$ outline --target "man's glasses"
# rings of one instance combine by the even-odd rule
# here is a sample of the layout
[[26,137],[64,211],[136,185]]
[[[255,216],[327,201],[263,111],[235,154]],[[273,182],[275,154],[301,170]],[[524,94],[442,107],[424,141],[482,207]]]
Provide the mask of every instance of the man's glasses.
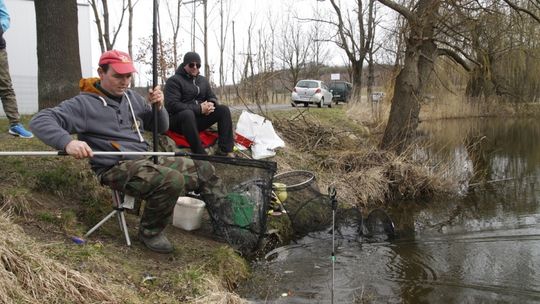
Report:
[[201,66],[201,64],[199,63],[192,63],[194,62],[188,64],[190,65],[187,65],[191,68],[194,68],[195,66],[199,69]]

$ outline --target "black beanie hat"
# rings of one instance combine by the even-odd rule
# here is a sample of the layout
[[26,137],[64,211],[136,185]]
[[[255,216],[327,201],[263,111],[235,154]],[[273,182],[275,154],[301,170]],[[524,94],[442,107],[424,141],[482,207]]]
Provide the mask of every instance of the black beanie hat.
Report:
[[201,64],[201,59],[199,55],[195,52],[188,52],[184,55],[183,64],[186,65],[193,62]]

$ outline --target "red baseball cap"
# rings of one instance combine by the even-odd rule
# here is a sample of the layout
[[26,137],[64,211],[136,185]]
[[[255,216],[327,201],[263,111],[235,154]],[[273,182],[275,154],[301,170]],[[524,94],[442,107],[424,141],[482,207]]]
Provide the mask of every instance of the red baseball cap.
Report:
[[99,61],[99,65],[105,64],[109,64],[117,73],[122,74],[126,74],[130,73],[137,72],[133,65],[133,62],[130,56],[126,53],[121,51],[115,50],[109,50],[111,51],[104,52],[101,56]]

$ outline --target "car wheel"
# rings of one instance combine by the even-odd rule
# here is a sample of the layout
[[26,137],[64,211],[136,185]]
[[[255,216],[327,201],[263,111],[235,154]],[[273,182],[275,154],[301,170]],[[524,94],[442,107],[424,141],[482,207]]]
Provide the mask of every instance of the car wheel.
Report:
[[324,102],[324,98],[321,98],[321,99],[318,105],[318,108],[321,108],[323,106]]
[[296,107],[297,104],[295,102],[291,102],[291,106],[294,107]]
[[310,105],[308,103],[304,103],[304,107],[308,107]]
[[328,105],[328,108],[332,108],[332,104],[331,101]]

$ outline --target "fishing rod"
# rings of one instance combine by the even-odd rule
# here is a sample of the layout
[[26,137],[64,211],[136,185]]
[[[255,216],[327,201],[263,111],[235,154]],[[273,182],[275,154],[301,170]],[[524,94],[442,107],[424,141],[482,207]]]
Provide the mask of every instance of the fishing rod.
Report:
[[[261,160],[239,158],[217,155],[196,154],[185,152],[162,152],[140,151],[93,151],[93,156],[102,156],[106,155],[113,156],[152,156],[154,159],[160,156],[169,157],[186,157],[195,160],[199,160],[227,164],[232,164],[240,166],[249,166],[257,168],[271,169],[274,173],[277,168],[277,164],[273,162]],[[69,154],[64,151],[0,151],[0,157],[5,156],[68,156]]]
[[[158,0],[153,0],[153,21],[152,44],[152,82],[153,80],[152,87],[153,91],[156,87],[158,82],[157,67],[157,29],[158,7]],[[158,151],[158,136],[157,132],[158,124],[158,109],[156,104],[152,105],[153,124],[153,128],[152,132],[153,138],[153,151],[156,152]],[[159,159],[155,155],[153,158],[154,163],[157,164]]]
[[332,251],[331,255],[332,265],[332,278],[331,299],[331,303],[333,304],[334,302],[334,293],[335,271],[335,259],[336,261],[335,252],[335,217],[337,206],[336,191],[335,187],[329,185],[328,190],[332,208]]
[[[92,155],[130,155],[153,156],[192,156],[184,152],[158,152],[120,151],[94,151]],[[0,156],[66,156],[70,154],[64,151],[1,151]]]
[[[217,160],[221,160],[226,159],[234,162],[237,158],[232,158],[225,156],[207,155],[201,154],[196,154],[184,152],[161,152],[139,151],[94,151],[93,154],[95,156],[103,155],[108,156],[152,156],[156,157],[160,156],[179,157],[188,157],[193,159],[202,160],[206,160],[210,159]],[[0,151],[0,156],[68,156],[69,154],[64,151]]]

